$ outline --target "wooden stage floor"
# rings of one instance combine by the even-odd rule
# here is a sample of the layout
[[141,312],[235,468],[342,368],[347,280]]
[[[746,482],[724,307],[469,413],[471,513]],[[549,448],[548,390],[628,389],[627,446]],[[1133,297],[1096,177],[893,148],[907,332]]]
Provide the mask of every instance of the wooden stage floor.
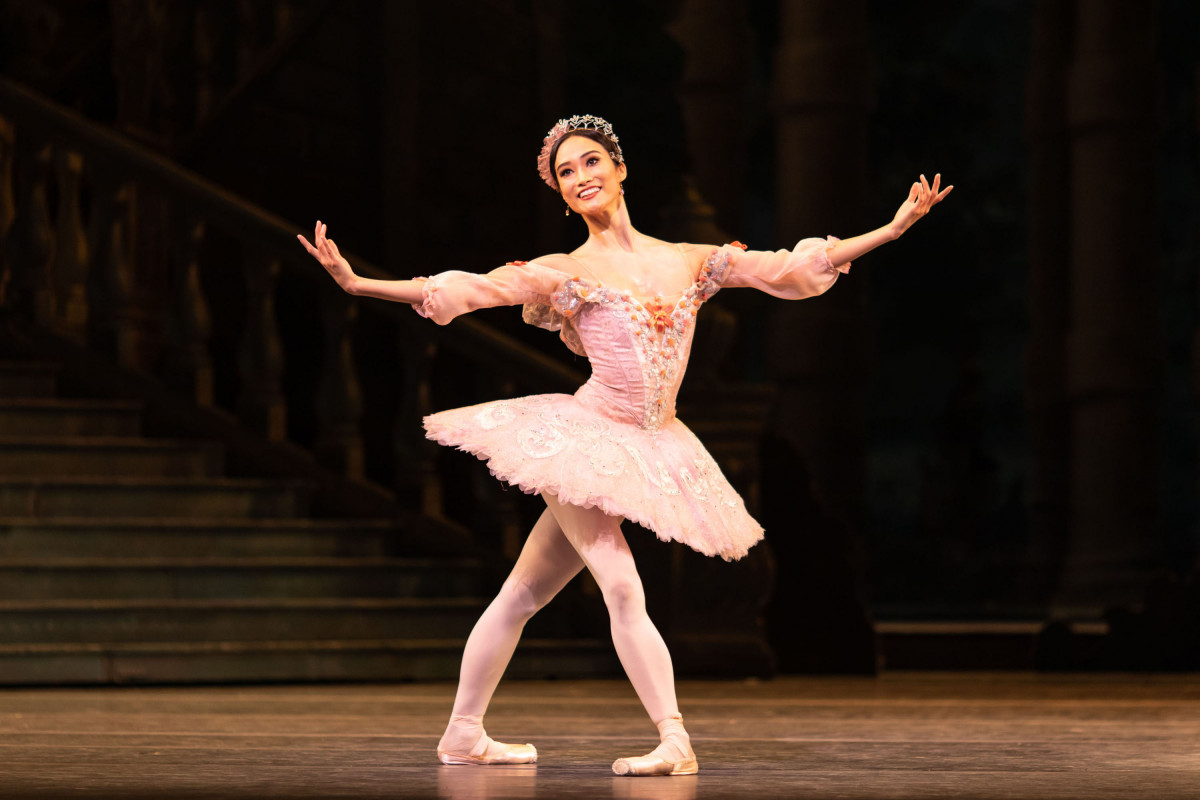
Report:
[[763,682],[680,682],[679,695],[702,769],[696,777],[630,779],[613,776],[609,765],[616,756],[646,753],[654,744],[653,731],[630,687],[623,681],[507,682],[501,685],[487,721],[496,738],[535,743],[541,755],[537,767],[478,768],[440,766],[433,751],[450,708],[453,686],[446,684],[0,690],[0,798],[455,798],[804,798],[808,799],[951,798],[1025,799],[1200,798],[1200,676],[1156,676],[890,673],[878,679],[792,678]]

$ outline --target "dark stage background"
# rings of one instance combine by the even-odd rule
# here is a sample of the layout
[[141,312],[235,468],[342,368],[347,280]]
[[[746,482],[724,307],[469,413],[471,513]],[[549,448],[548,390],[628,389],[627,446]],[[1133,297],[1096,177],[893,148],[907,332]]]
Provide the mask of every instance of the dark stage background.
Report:
[[[534,163],[544,132],[560,117],[591,112],[613,121],[628,163],[627,199],[635,227],[657,237],[778,249],[806,236],[851,236],[888,223],[917,175],[940,173],[956,190],[901,239],[859,260],[826,296],[794,304],[751,293],[722,292],[707,311],[680,414],[713,447],[768,529],[767,552],[751,565],[699,564],[637,532],[653,602],[697,603],[715,587],[739,613],[766,613],[769,640],[783,669],[873,671],[878,634],[890,623],[1022,621],[1039,625],[1038,664],[1045,666],[1196,666],[1199,620],[1197,495],[1198,253],[1197,86],[1200,7],[1187,0],[922,0],[793,0],[561,3],[528,0],[196,2],[9,0],[0,4],[0,69],[7,75],[307,231],[319,217],[342,248],[398,278],[454,269],[477,271],[578,246],[587,232],[538,179]],[[361,385],[361,476],[396,492],[409,507],[429,509],[429,470],[437,471],[442,511],[486,551],[511,557],[539,502],[498,488],[472,458],[401,442],[419,417],[406,392],[437,408],[547,388],[517,368],[488,371],[455,326],[422,333],[366,308],[348,345]],[[319,450],[327,444],[319,385],[331,346],[319,332],[323,286],[296,276],[311,266],[294,254],[274,289],[254,288],[228,257],[241,242],[237,229],[212,225],[200,248],[202,292],[212,319],[212,404],[244,411],[247,382],[236,356],[258,291],[270,292],[281,335],[278,361],[287,422],[272,437]],[[130,237],[143,245],[132,272],[146,313],[132,316],[129,366],[163,377],[172,363],[162,254],[179,234],[144,206]],[[552,335],[522,325],[515,309],[490,309],[477,317],[571,369],[586,370]],[[1100,622],[1120,646],[1092,651],[1078,642],[1077,622]],[[417,369],[406,353],[417,337],[443,345]]]

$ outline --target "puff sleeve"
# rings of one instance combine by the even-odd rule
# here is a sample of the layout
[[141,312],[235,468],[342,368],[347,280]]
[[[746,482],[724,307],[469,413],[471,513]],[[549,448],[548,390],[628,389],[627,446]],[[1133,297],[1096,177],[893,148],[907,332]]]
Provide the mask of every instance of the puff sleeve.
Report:
[[792,250],[764,251],[749,250],[742,252],[728,245],[724,248],[731,252],[729,272],[721,284],[726,288],[745,287],[754,288],[784,299],[801,299],[822,294],[831,287],[841,273],[849,273],[850,263],[835,268],[828,257],[828,250],[841,240],[832,236],[825,238],[807,238],[800,241]]
[[445,325],[459,315],[482,308],[506,305],[531,304],[547,304],[556,289],[568,276],[560,271],[532,262],[514,262],[483,274],[452,270],[416,279],[424,281],[422,288],[422,302],[412,306],[416,312],[440,325]]

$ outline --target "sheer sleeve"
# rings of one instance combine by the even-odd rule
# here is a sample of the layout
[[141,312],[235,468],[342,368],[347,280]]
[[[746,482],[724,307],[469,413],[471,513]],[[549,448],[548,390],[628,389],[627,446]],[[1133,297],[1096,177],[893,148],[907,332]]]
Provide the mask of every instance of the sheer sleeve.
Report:
[[730,253],[728,273],[721,282],[725,288],[746,287],[755,288],[784,299],[801,299],[822,294],[832,286],[840,274],[849,272],[850,263],[835,268],[828,257],[828,250],[841,240],[832,236],[825,238],[807,238],[800,241],[792,250],[764,251],[747,250],[743,252],[728,244],[721,249]]
[[458,316],[478,309],[506,305],[531,304],[546,304],[556,289],[568,276],[558,270],[532,262],[514,262],[483,274],[453,270],[440,273],[427,278],[416,278],[424,281],[422,303],[412,305],[417,313],[441,325],[445,325]]

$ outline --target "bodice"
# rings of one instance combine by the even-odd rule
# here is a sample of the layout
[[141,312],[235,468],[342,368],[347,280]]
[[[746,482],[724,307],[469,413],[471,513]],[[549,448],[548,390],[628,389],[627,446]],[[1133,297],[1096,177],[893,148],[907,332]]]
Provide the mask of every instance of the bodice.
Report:
[[699,307],[718,290],[729,268],[730,253],[718,250],[709,255],[696,280],[673,305],[658,302],[642,303],[627,291],[615,289],[577,277],[569,278],[551,298],[553,307],[573,329],[592,366],[592,377],[575,393],[580,402],[609,418],[655,431],[674,418],[676,398],[687,366]]

